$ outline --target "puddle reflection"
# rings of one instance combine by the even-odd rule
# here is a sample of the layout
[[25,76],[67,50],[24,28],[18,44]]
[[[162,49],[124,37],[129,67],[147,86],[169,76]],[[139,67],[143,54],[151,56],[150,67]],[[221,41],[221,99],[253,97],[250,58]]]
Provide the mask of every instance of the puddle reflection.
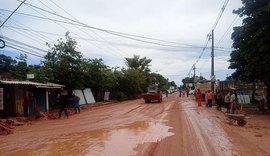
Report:
[[87,155],[108,155],[112,156],[117,155],[135,155],[136,153],[135,148],[140,144],[148,142],[156,142],[174,134],[168,131],[172,128],[169,127],[160,122],[155,122],[135,121],[135,122],[128,124],[108,129],[98,129],[96,130],[70,134],[41,139],[37,138],[32,140],[31,142],[24,146],[20,145],[16,147],[13,146],[10,151],[0,152],[4,155],[38,155],[40,156],[45,155]]

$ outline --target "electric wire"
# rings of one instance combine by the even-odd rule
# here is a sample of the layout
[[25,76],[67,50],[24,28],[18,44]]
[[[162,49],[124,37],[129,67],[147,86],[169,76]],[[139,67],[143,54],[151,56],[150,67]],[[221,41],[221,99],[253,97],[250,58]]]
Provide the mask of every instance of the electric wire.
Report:
[[26,36],[30,39],[41,44],[45,44],[44,43],[32,36],[28,34],[26,34],[22,32],[16,30],[12,28],[7,28],[10,29],[10,30],[15,32],[19,34],[20,34],[25,37]]
[[[17,13],[17,14],[27,16],[38,18],[51,21],[56,22],[73,25],[74,26],[78,26],[96,30],[110,34],[116,36],[124,38],[141,42],[151,44],[157,45],[165,47],[180,48],[205,48],[202,46],[193,45],[189,44],[186,44],[175,42],[152,38],[136,35],[118,32],[99,28],[87,25],[83,23],[79,22],[73,20],[60,15],[59,15],[60,17],[71,21],[76,22],[77,23],[73,23],[55,19],[50,18],[46,17],[42,17],[34,15],[18,12]],[[153,40],[157,41],[164,42],[164,43],[160,43],[151,41],[143,40],[144,39]],[[36,8],[40,9],[44,11],[44,9],[30,5]],[[1,9],[0,7],[0,10],[6,11],[10,11],[11,10]],[[171,43],[172,44],[163,44],[165,43]],[[51,13],[50,11],[51,14],[56,15],[55,13]],[[139,38],[144,38],[142,39],[137,39]],[[183,46],[184,44],[186,46]],[[173,44],[175,45],[170,45]],[[26,4],[28,4],[27,2]],[[182,46],[180,46],[181,44]],[[136,37],[138,38],[135,38]]]
[[0,38],[2,38],[8,41],[19,44],[25,46],[29,47],[36,50],[40,51],[46,54],[47,54],[48,51],[38,48],[33,46],[19,41],[9,38],[5,36],[0,36]]
[[[28,34],[26,35],[30,36],[34,38],[31,38],[38,42],[43,44],[46,43],[51,43],[51,40],[47,37],[39,33],[37,33],[33,31],[28,31],[22,29],[20,29],[24,31],[20,31],[20,34]],[[21,27],[15,20],[14,21],[15,22],[12,22],[13,20],[13,19],[11,19],[12,21],[9,21],[10,24],[15,25]],[[15,29],[11,27],[6,27],[9,29],[15,30]],[[27,26],[23,26],[26,27],[30,30],[32,29]],[[45,43],[43,43],[39,41],[43,41]]]
[[[49,18],[35,9],[39,9],[43,11],[46,9],[39,8],[41,7],[36,7],[33,5],[26,3],[24,3],[28,5],[28,7],[32,8],[34,10],[45,17],[47,18]],[[53,23],[55,23],[61,27],[65,29],[78,37],[82,37],[81,36],[74,32],[69,30],[64,26],[56,22]],[[104,51],[108,51],[105,49],[105,50],[102,48],[100,46],[94,45],[96,47],[99,49],[103,49]],[[62,16],[57,14],[58,13],[53,13],[49,11],[45,10],[47,11],[45,12],[50,12],[52,14],[58,16]],[[48,8],[51,9],[49,7],[40,1],[41,3],[42,4]],[[88,44],[92,44],[93,45],[93,43],[85,42]],[[120,55],[119,55],[120,57],[122,56]]]
[[[126,54],[124,55],[129,55],[128,53],[124,52],[118,48],[114,46],[107,40],[100,35],[93,31],[94,30],[88,29],[102,40],[106,42],[104,43],[106,43],[111,47],[107,47],[110,49],[118,53],[120,52]],[[80,22],[78,19],[69,13],[64,9],[60,6],[51,0],[49,1],[52,3],[63,11],[68,15],[78,22]],[[87,32],[86,32],[81,29],[77,27],[78,29],[84,32],[89,36],[93,38],[94,40],[99,41],[91,35]]]
[[14,47],[14,46],[7,45],[5,46],[19,51],[35,56],[43,59],[44,59],[44,57],[36,54],[35,53],[24,50],[23,50],[19,48]]
[[[22,46],[8,41],[6,41],[6,44],[9,45],[14,46],[21,49],[28,51],[33,51],[33,50]],[[34,53],[40,56],[43,56],[44,58],[43,54],[39,53],[38,51],[34,51]]]
[[22,1],[18,7],[12,12],[0,26],[0,29],[8,20],[19,8],[23,3],[25,3],[26,0]]
[[[3,27],[11,28],[21,30],[33,32],[37,32],[38,33],[50,35],[55,36],[61,37],[64,35],[60,34],[59,34],[48,32],[37,30],[24,28],[22,27],[17,27],[9,25],[4,25]],[[233,49],[234,48],[220,47],[215,46],[214,49],[218,51],[229,52],[231,52]],[[184,50],[177,49],[177,51],[166,51],[169,52],[173,52],[177,53],[182,52],[188,52],[185,49],[194,49],[191,47],[186,47],[184,48],[184,47],[180,49],[184,49]],[[93,39],[88,38],[78,37],[74,37],[75,39],[79,39],[87,41],[98,41]],[[209,49],[212,47],[205,47],[205,49]],[[132,45],[128,45],[126,46],[133,47],[133,45]],[[148,46],[147,48],[149,49],[150,47],[150,49],[153,48]],[[134,46],[136,46],[135,44]]]
[[205,45],[201,53],[198,58],[192,66],[188,74],[189,76],[191,72],[193,68],[194,66],[195,68],[195,66],[198,62],[202,56],[205,50],[205,48],[207,45],[210,39],[210,36],[213,38],[211,34],[212,31],[214,31],[220,19],[221,18],[224,11],[229,1],[230,0],[225,0],[225,1],[222,7],[216,20],[211,30],[208,34],[207,36],[208,40],[207,40]]
[[223,41],[228,34],[229,31],[232,26],[235,25],[240,18],[237,14],[227,29],[224,33],[219,40],[216,45],[219,46],[222,41],[223,43]]
[[[134,39],[132,38],[134,37],[147,39],[152,40],[160,41],[164,42],[177,44],[182,45],[197,47],[201,47],[200,46],[196,46],[188,44],[181,43],[169,41],[147,37],[125,33],[120,32],[111,30],[108,30],[92,26],[86,24],[81,22],[79,22],[75,20],[73,20],[69,18],[59,15],[49,11],[36,6],[28,3],[23,3],[26,5],[28,5],[32,7],[43,11],[58,17],[74,22],[80,24],[85,27],[97,30],[108,33],[113,35],[117,34],[121,34],[117,36],[122,37],[129,39]],[[128,37],[130,38],[124,37],[126,36],[134,36],[132,37]],[[141,40],[136,40],[139,41],[143,41]],[[150,42],[145,42],[148,43],[152,43]],[[17,0],[20,1],[22,0]]]

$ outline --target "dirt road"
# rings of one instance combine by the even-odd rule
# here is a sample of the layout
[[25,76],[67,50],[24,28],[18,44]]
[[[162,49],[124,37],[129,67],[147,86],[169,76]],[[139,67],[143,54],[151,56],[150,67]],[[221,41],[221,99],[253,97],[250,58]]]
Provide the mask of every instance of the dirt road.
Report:
[[[239,127],[235,125],[228,125],[225,115],[223,113],[212,108],[202,107],[197,107],[193,97],[186,98],[179,98],[176,94],[172,94],[166,98],[165,97],[162,103],[146,103],[141,99],[112,104],[93,108],[89,110],[85,110],[80,114],[74,115],[67,119],[63,117],[59,120],[36,121],[29,125],[16,128],[15,133],[7,136],[0,136],[0,155],[83,155],[104,156],[153,155],[170,156],[189,155],[193,156],[204,155],[215,155],[263,155],[270,156],[269,144],[270,136],[269,126],[262,126],[256,122],[248,124],[246,127]],[[269,117],[263,122],[270,123]]]

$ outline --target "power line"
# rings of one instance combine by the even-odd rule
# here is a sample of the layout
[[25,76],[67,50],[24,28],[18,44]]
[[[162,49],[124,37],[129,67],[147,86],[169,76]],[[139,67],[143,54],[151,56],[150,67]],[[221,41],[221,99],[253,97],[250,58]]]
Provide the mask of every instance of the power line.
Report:
[[23,50],[19,48],[18,48],[8,45],[5,46],[19,51],[20,51],[34,56],[39,57],[44,59],[44,57],[31,52],[24,50]]
[[[130,55],[124,52],[118,48],[117,48],[114,46],[108,41],[100,35],[93,31],[94,30],[88,29],[93,33],[110,46],[111,47],[107,47],[110,49],[118,53],[118,51],[122,53],[125,53],[126,55]],[[57,4],[51,0],[49,1],[52,2],[52,3],[63,11],[71,17],[78,22],[80,22],[77,18],[73,16],[64,9]],[[87,32],[83,31],[82,29],[78,28],[80,30],[84,32],[91,37],[97,41],[99,40],[97,40]],[[116,49],[109,48],[112,47]]]
[[[136,35],[109,30],[99,28],[91,26],[88,25],[81,22],[76,21],[54,13],[48,11],[38,7],[34,6],[30,4],[26,3],[26,4],[31,6],[33,7],[54,15],[70,21],[74,22],[76,23],[67,22],[50,18],[46,17],[46,18],[34,15],[22,13],[18,12],[17,14],[23,15],[25,16],[29,16],[42,19],[68,24],[75,26],[78,26],[96,30],[110,34],[116,36],[123,38],[124,38],[141,42],[145,43],[152,44],[165,47],[180,48],[205,48],[201,46],[199,46],[175,42],[158,39]],[[164,43],[152,42],[155,41],[164,42]],[[10,11],[5,9],[0,9],[1,10],[6,11]],[[144,39],[153,40],[153,41],[142,40]],[[165,43],[169,43],[171,44],[163,44]],[[142,38],[143,39],[138,39],[138,38]],[[175,45],[170,45],[173,44]],[[181,45],[183,46],[180,46]]]
[[[33,50],[22,46],[8,41],[6,41],[7,45],[16,46],[18,48],[28,51],[33,51]],[[38,51],[34,51],[34,52],[36,55],[43,56],[42,54],[37,52]]]
[[[169,41],[158,39],[136,35],[125,33],[120,32],[111,30],[108,30],[92,26],[86,24],[78,21],[74,20],[71,19],[57,14],[41,8],[28,3],[25,3],[25,4],[35,8],[41,10],[45,12],[61,18],[74,22],[80,24],[82,24],[78,26],[83,26],[89,28],[104,32],[121,37],[123,37],[129,39],[133,39],[133,37],[142,38],[150,40],[153,40],[163,42],[176,44],[181,45],[196,47],[200,48],[202,47],[198,46],[187,44],[175,42]],[[128,38],[124,36],[133,36]],[[135,40],[138,41],[142,41],[141,39],[139,40]],[[120,34],[121,35],[116,35],[116,34]],[[150,42],[145,42],[148,43],[152,43]],[[19,1],[21,0],[17,0]]]
[[[221,11],[220,11],[218,16],[210,32],[212,32],[212,33],[208,33],[207,38],[207,40],[203,49],[201,53],[198,58],[192,66],[188,74],[189,76],[193,68],[193,66],[195,66],[198,62],[202,56],[208,43],[210,39],[211,36],[212,40],[213,40],[213,32],[215,29],[225,9],[229,1],[230,0],[225,0],[225,1],[221,9]],[[213,63],[213,59],[212,57],[212,61]],[[213,52],[213,49],[212,50]],[[212,56],[213,58],[213,55]],[[213,68],[213,65],[212,66]]]
[[[62,37],[63,36],[62,34],[58,34],[49,32],[42,31],[31,29],[29,29],[21,27],[17,27],[8,25],[4,25],[3,27],[11,28],[21,30],[40,33],[42,34],[46,34],[49,35],[58,36]],[[228,52],[228,53],[232,51],[233,49],[234,48],[221,47],[217,47],[216,45],[215,50],[219,51]],[[76,37],[73,38],[78,39],[79,39],[87,41],[96,41],[98,40],[88,38]],[[179,50],[173,52],[177,53],[182,52],[188,52],[185,50],[180,50],[178,49]],[[194,47],[183,47],[183,49],[191,49]],[[205,47],[205,50],[211,48],[209,47]],[[131,45],[126,45],[129,47],[134,47]],[[149,49],[150,48],[151,50],[151,47],[148,46],[147,48]],[[169,52],[171,51],[166,51]],[[98,42],[100,42],[99,40]]]
[[[119,36],[120,37],[129,39],[142,42],[150,44],[152,44],[165,47],[178,48],[201,48],[203,47],[187,44],[185,44],[191,47],[175,46],[166,44],[158,43],[150,41],[140,40],[142,39],[136,39],[136,38],[123,35],[120,34],[126,34],[124,33],[119,34],[113,33],[116,31],[111,31],[103,29],[99,29],[99,31],[100,31],[115,35],[115,36]],[[76,24],[68,22],[58,20],[47,18],[42,17],[33,15],[26,14],[22,13],[17,13],[23,15],[30,16],[38,18],[45,19],[57,22],[65,23],[66,24],[70,24],[75,26],[79,26],[93,29],[93,27],[86,25]],[[149,39],[161,41],[166,42],[163,40],[150,38],[136,35],[132,35],[128,34],[128,35],[133,36]],[[0,10],[4,10],[7,11],[9,10],[1,9]],[[177,43],[175,42],[170,42],[172,43]],[[167,41],[169,42],[171,41]]]
[[[35,9],[38,9],[43,11],[46,10],[39,7],[36,7],[28,3],[24,3],[28,5],[28,7],[29,7],[38,13],[47,18],[49,18]],[[69,30],[64,26],[60,24],[55,22],[54,20],[53,22],[61,27],[62,27],[67,30],[67,31],[72,33],[79,37],[81,37],[81,36],[74,32]],[[59,15],[55,12],[56,13],[49,12],[52,14],[57,16],[61,16]],[[48,6],[41,2],[43,5],[50,9]],[[99,47],[99,46],[93,45],[100,49],[104,49]],[[87,44],[89,44],[88,41]],[[52,8],[51,10],[53,11]],[[45,11],[48,12],[50,11]]]
[[240,19],[238,15],[237,14],[227,29],[219,40],[217,44],[218,46],[222,41],[223,43],[223,41],[227,35],[229,31],[232,26],[232,25],[236,24],[236,22]]
[[[7,28],[17,33],[22,35],[23,36],[28,36],[28,38],[32,40],[41,44],[45,44],[44,43],[37,39],[35,39],[37,38],[33,36],[30,34],[25,33],[27,34],[25,34],[19,31],[15,30],[11,28]],[[45,42],[46,42],[46,41],[45,40]]]
[[225,3],[224,3],[218,16],[211,30],[215,30],[216,27],[225,9],[229,1],[230,0],[225,0]]
[[42,52],[46,54],[47,54],[48,51],[38,48],[28,44],[15,40],[4,36],[0,36],[0,38],[2,38],[11,42],[16,43],[21,45],[26,46],[31,48]]
[[[41,44],[48,43],[49,43],[48,39],[49,38],[37,32],[32,31],[24,32],[27,30],[21,29],[19,30],[24,30],[19,32],[17,30],[16,33],[17,31],[20,35],[21,34],[23,33],[28,35],[34,38],[32,38],[32,39],[40,43],[41,43],[40,41],[41,39],[44,43]],[[23,28],[25,27],[29,29],[29,30],[33,30],[31,28],[27,26],[12,19],[11,19],[12,21],[9,21],[10,24],[15,25],[19,27],[22,27],[20,26],[21,24]],[[3,26],[9,28],[7,29],[12,29],[14,32],[14,27],[10,26],[12,27],[7,27],[10,25],[6,26],[8,25]],[[12,22],[13,20],[15,22]],[[39,41],[38,39],[39,37]]]
[[[88,29],[92,32],[97,36],[104,41],[105,41],[106,45],[104,44],[106,47],[115,52],[120,54],[121,56],[121,53],[125,53],[126,55],[130,55],[122,51],[114,46],[109,42],[101,36],[96,33],[90,29]],[[52,3],[63,11],[75,20],[75,21],[80,22],[80,21],[69,13],[64,9],[58,5],[56,3],[50,0],[50,2],[52,2]],[[95,40],[100,43],[103,43],[101,42],[100,42],[95,38],[87,32],[81,29],[81,28],[77,26],[75,27],[84,33],[91,37]],[[52,9],[43,3],[39,0],[39,2],[40,2],[55,13],[57,14],[55,15],[60,15],[57,13]]]
[[7,18],[0,26],[0,29],[8,20],[19,8],[23,3],[25,3],[26,0],[25,0],[23,1],[22,1],[20,5],[10,14]]

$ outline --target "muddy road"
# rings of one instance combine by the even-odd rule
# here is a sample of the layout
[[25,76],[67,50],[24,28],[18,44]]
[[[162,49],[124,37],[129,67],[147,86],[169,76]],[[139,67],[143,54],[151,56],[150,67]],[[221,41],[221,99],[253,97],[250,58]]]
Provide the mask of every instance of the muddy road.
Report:
[[[79,114],[71,116],[67,119],[62,114],[62,119],[39,121],[34,121],[31,125],[27,125],[20,127],[16,127],[15,133],[7,136],[0,136],[0,155],[40,155],[73,155],[108,156],[126,156],[133,155],[144,156],[153,155],[168,156],[191,155],[189,156],[208,155],[223,155],[227,156],[236,155],[270,155],[269,145],[270,136],[270,118],[263,118],[263,126],[257,122],[249,122],[245,127],[239,127],[236,125],[228,125],[225,114],[212,108],[202,107],[197,107],[193,97],[185,98],[179,98],[177,94],[172,94],[166,98],[165,97],[162,103],[144,103],[143,99],[129,101],[96,107],[83,111]],[[251,121],[253,117],[249,117]]]

